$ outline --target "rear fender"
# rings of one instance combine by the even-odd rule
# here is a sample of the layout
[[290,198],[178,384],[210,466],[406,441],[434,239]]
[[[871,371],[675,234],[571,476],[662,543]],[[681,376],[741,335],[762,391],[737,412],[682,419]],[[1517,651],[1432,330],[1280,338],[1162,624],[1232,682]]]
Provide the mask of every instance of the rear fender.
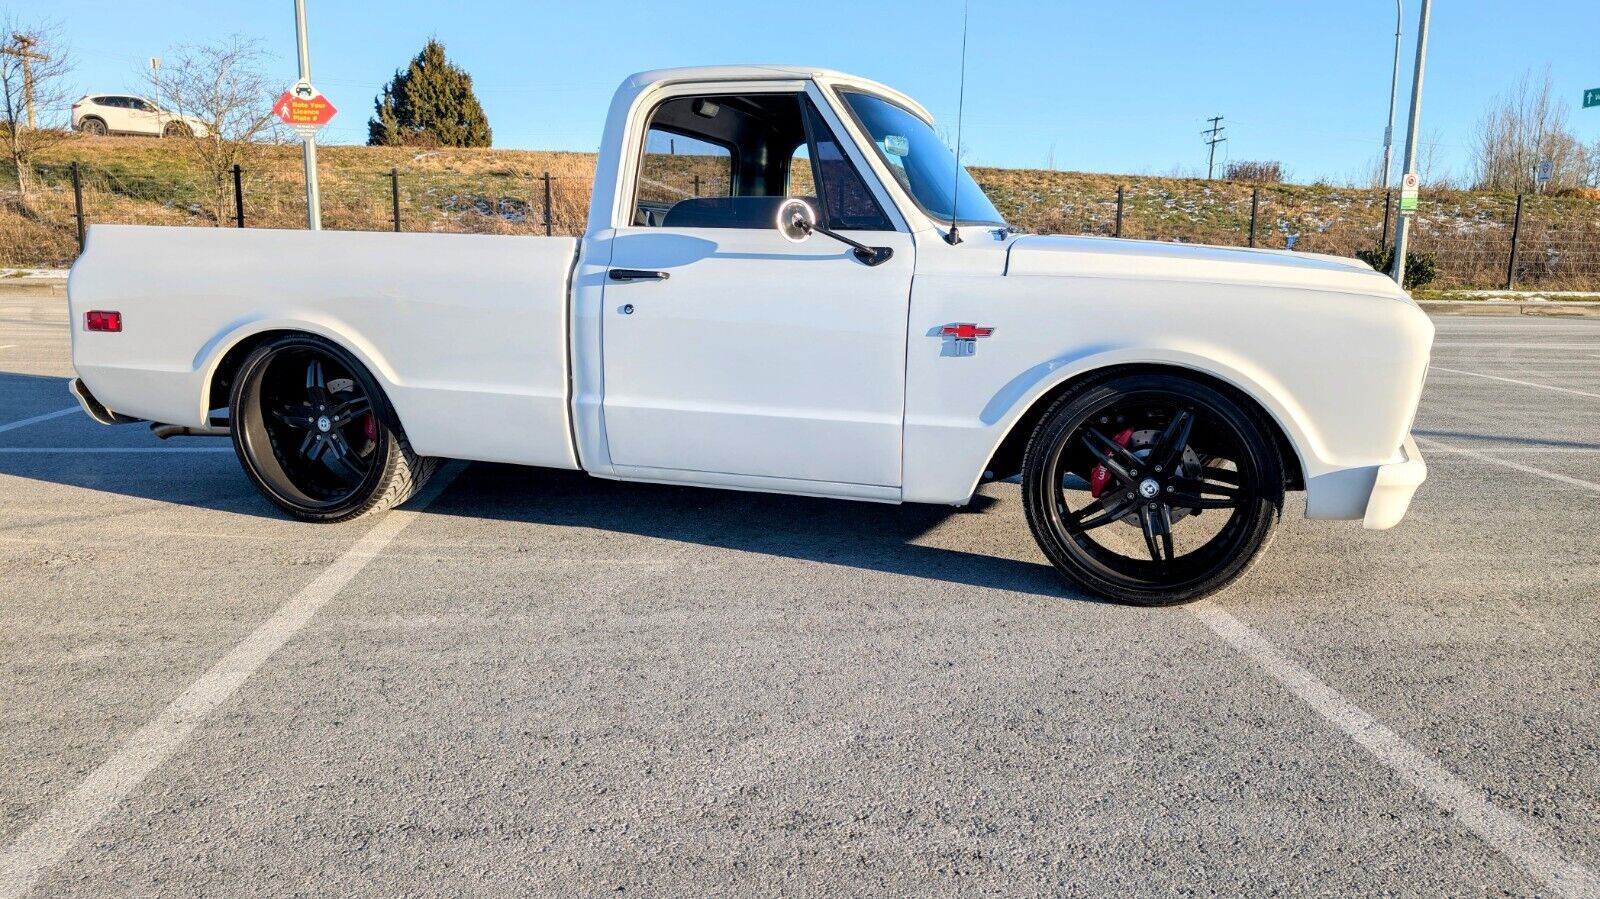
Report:
[[[195,369],[203,373],[196,420],[201,422],[208,420],[211,390],[223,361],[234,348],[256,336],[271,332],[296,332],[312,334],[334,342],[354,355],[380,383],[393,406],[397,392],[393,388],[400,383],[390,363],[365,334],[350,323],[324,313],[304,312],[291,316],[249,318],[229,323],[201,348],[195,359]],[[396,405],[395,410],[404,423],[404,411]]]

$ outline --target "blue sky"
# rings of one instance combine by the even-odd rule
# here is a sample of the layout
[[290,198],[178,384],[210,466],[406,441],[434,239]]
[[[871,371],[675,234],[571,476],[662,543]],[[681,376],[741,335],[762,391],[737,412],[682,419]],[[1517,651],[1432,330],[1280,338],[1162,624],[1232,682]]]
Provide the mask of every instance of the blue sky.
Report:
[[[1201,131],[1210,115],[1224,114],[1227,131],[1218,158],[1279,160],[1295,180],[1352,178],[1380,151],[1392,62],[1393,0],[1093,3],[979,0],[971,11],[965,134],[974,163],[1096,171],[1162,174],[1205,169]],[[895,85],[920,100],[953,129],[957,103],[961,0],[801,0],[780,4],[614,0],[531,2],[308,0],[314,81],[341,111],[324,136],[327,142],[364,142],[373,95],[431,34],[444,41],[452,58],[473,74],[498,147],[591,150],[596,145],[610,92],[626,73],[655,67],[730,62],[789,62],[847,70]],[[1434,138],[1440,165],[1461,173],[1473,124],[1489,100],[1528,70],[1550,73],[1581,138],[1600,142],[1600,109],[1579,109],[1584,88],[1600,87],[1600,4],[1593,0],[1442,0],[1435,4],[1424,99],[1424,133]],[[286,87],[295,77],[292,0],[202,4],[187,0],[60,0],[38,5],[24,1],[14,13],[51,16],[66,25],[85,92],[136,89],[148,59],[179,43],[208,41],[235,33],[261,39]],[[1418,0],[1408,0],[1396,158],[1400,158]]]

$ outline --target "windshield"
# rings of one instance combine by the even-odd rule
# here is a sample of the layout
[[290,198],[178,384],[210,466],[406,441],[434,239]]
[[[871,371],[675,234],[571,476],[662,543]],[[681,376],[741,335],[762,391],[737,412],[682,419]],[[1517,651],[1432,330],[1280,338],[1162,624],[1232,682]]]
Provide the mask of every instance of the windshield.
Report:
[[929,216],[947,222],[952,220],[952,197],[959,209],[959,224],[1004,224],[1004,220],[965,169],[958,169],[954,156],[925,121],[897,105],[873,95],[844,91],[842,96],[859,123],[870,137],[880,157],[900,184]]

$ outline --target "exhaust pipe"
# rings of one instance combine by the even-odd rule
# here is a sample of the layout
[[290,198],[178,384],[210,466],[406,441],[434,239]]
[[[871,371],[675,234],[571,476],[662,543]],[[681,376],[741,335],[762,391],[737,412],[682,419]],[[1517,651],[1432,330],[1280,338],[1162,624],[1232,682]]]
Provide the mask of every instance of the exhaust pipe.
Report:
[[231,429],[226,419],[211,418],[208,426],[198,427],[152,422],[150,428],[152,433],[158,438],[164,440],[174,437],[194,436],[207,437],[225,437],[231,435]]

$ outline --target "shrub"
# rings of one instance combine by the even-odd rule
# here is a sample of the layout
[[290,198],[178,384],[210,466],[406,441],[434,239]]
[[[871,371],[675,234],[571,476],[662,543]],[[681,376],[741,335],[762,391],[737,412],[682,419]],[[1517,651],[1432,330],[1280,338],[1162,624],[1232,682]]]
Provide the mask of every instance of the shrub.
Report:
[[[1406,259],[1406,270],[1403,287],[1408,291],[1425,287],[1436,279],[1438,272],[1437,260],[1434,254],[1426,253],[1408,252]],[[1370,265],[1379,272],[1389,272],[1393,264],[1394,252],[1390,246],[1380,249],[1368,249],[1356,251],[1356,257]]]
[[1281,163],[1273,161],[1239,161],[1228,163],[1225,172],[1225,180],[1251,183],[1281,183],[1283,176]]

